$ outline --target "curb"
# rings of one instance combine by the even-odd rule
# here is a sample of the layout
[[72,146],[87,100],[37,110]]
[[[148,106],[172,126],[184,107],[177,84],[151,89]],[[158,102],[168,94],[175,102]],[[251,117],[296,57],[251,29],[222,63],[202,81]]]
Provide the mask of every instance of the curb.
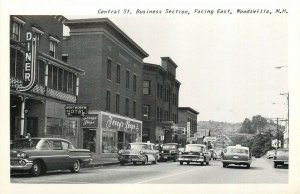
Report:
[[91,168],[105,166],[116,165],[120,164],[119,160],[118,162],[114,162],[104,163],[92,163],[84,167],[85,168]]

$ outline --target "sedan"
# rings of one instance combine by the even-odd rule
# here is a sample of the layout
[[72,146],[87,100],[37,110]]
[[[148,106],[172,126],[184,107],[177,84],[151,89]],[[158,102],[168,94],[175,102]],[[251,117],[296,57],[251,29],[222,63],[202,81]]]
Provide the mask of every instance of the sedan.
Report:
[[287,149],[277,149],[279,150],[275,151],[275,154],[273,158],[274,166],[274,168],[277,168],[278,164],[279,165],[289,164],[289,150]]
[[75,149],[71,143],[67,140],[58,138],[26,138],[15,141],[10,153],[10,168],[12,172],[29,172],[33,176],[38,176],[45,173],[49,170],[59,170],[68,169],[75,173],[80,171],[80,167],[89,164],[91,160],[91,155],[89,150],[85,149]]
[[207,146],[202,144],[187,144],[184,151],[179,153],[178,162],[179,160],[180,165],[183,165],[183,162],[185,162],[188,164],[190,164],[191,162],[200,163],[202,166],[205,162],[207,166],[208,165],[209,165],[210,158],[210,154],[207,149]]
[[240,146],[241,145],[237,145],[235,146],[228,146],[225,150],[224,148],[222,159],[223,166],[225,169],[228,165],[232,164],[237,165],[246,165],[247,168],[251,168],[250,167],[252,161],[250,152],[248,147]]

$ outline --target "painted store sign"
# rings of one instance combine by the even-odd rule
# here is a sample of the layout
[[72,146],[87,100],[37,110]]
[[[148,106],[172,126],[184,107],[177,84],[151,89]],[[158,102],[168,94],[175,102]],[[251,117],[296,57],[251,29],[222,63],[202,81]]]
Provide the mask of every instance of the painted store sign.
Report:
[[122,117],[115,115],[103,112],[101,114],[101,126],[103,129],[110,130],[124,131],[127,132],[141,133],[142,125],[142,121],[140,121],[124,117]]
[[98,114],[88,114],[81,118],[81,120],[80,124],[81,128],[97,128],[98,126]]

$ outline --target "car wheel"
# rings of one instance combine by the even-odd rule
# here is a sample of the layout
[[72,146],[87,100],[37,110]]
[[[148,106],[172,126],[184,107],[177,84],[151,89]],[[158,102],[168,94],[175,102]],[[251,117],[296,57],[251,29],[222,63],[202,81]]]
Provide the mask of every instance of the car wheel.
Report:
[[71,169],[70,168],[71,172],[76,173],[78,173],[80,170],[81,165],[79,160],[75,160],[72,164]]
[[183,165],[183,162],[180,162],[180,165]]
[[42,167],[39,161],[34,161],[33,164],[32,168],[30,169],[30,173],[31,175],[36,177],[40,175],[42,171]]
[[191,164],[189,163],[191,162],[187,162],[187,165]]
[[247,169],[250,169],[250,164],[248,164],[246,165]]
[[124,166],[124,165],[127,163],[122,161],[121,160],[120,165]]
[[228,165],[225,163],[223,163],[223,168],[226,168]]
[[209,165],[209,162],[206,162],[206,165]]
[[148,159],[146,155],[145,157],[145,161],[141,163],[144,165],[148,163]]
[[277,168],[277,164],[278,163],[274,162],[274,168]]

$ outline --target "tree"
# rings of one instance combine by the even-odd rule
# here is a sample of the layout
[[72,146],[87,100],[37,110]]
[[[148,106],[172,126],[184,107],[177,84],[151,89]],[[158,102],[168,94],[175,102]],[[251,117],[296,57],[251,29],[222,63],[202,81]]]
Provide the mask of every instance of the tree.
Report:
[[249,134],[250,133],[252,129],[251,130],[252,127],[250,119],[246,118],[245,118],[244,122],[243,120],[242,126],[239,131],[241,132],[239,133],[245,133]]
[[259,131],[266,126],[267,122],[266,118],[265,118],[260,115],[255,115],[257,116],[253,116],[252,119],[252,128],[254,132],[255,133]]

